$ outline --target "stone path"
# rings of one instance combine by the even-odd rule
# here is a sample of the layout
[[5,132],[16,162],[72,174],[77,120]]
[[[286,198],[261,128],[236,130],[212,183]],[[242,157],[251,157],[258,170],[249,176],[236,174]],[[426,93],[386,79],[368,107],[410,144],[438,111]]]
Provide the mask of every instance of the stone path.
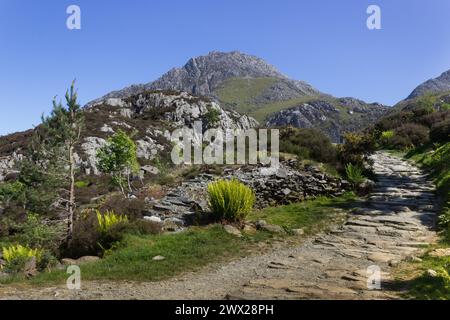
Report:
[[[384,153],[378,153],[374,155],[377,182],[373,194],[353,211],[346,224],[309,240],[300,246],[288,248],[282,242],[268,253],[241,259],[222,266],[211,266],[201,272],[184,275],[180,278],[154,283],[112,282],[91,282],[83,283],[83,290],[71,292],[61,287],[37,288],[0,287],[0,298],[49,299],[248,299],[396,299],[394,292],[390,291],[391,269],[402,260],[420,253],[422,246],[435,241],[435,234],[432,230],[435,222],[436,212],[434,206],[434,187],[420,170],[407,162]],[[381,290],[369,290],[367,286],[368,273],[367,268],[375,265],[379,267],[381,274]]]

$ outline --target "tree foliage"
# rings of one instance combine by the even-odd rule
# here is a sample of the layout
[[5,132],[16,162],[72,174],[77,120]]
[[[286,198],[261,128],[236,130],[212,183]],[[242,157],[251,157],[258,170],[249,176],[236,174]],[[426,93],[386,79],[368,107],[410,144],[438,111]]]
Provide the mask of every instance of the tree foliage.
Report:
[[42,124],[36,129],[29,147],[28,154],[19,164],[19,182],[26,186],[26,208],[38,213],[45,213],[52,205],[67,212],[67,238],[69,242],[72,236],[75,205],[75,149],[81,138],[81,134],[84,124],[84,117],[77,99],[77,94],[74,81],[65,95],[66,107],[54,99],[53,108],[50,115],[42,118]]
[[130,179],[131,175],[138,173],[140,167],[137,158],[137,147],[133,140],[123,130],[118,130],[113,136],[109,138],[105,146],[99,149],[97,155],[99,169],[104,173],[111,175],[114,184],[118,185],[124,195],[125,193],[125,186],[128,185],[128,189],[131,193],[132,189]]

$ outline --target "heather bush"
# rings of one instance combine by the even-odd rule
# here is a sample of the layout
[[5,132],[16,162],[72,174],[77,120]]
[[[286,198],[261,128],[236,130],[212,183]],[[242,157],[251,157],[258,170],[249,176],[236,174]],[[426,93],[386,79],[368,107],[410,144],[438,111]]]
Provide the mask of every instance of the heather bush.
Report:
[[449,119],[439,122],[432,126],[431,130],[430,131],[430,140],[433,142],[442,143],[449,142],[450,140],[450,117]]
[[280,131],[280,152],[290,153],[295,155],[301,159],[309,159],[326,163],[334,163],[337,159],[336,149],[331,142],[330,138],[321,131],[314,129],[308,129],[288,128]]
[[428,142],[429,138],[429,132],[428,128],[422,125],[413,123],[408,123],[401,126],[395,130],[395,136],[391,140],[392,145],[397,148],[402,149],[406,149],[420,146]]
[[346,164],[352,164],[357,166],[361,168],[364,168],[366,164],[371,164],[369,157],[375,150],[376,146],[376,140],[373,134],[369,133],[360,134],[354,133],[349,133],[344,135],[345,143],[339,146],[338,155],[341,163]]

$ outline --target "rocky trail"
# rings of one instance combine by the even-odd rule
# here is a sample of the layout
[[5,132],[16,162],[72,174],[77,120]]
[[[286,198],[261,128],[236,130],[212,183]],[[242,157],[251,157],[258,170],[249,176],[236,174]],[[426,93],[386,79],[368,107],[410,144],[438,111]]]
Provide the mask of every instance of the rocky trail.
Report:
[[[373,156],[377,181],[373,192],[366,201],[360,203],[352,211],[345,225],[337,227],[328,232],[318,235],[295,247],[277,244],[270,252],[240,259],[221,266],[209,266],[200,272],[185,274],[176,279],[151,283],[117,282],[82,282],[82,290],[70,291],[61,286],[38,288],[11,286],[0,286],[0,299],[225,299],[397,299],[396,291],[391,290],[392,269],[403,260],[419,255],[423,246],[435,241],[436,234],[433,230],[436,218],[434,187],[421,170],[407,162],[391,155],[379,152]],[[368,290],[368,275],[367,271],[369,266],[378,266],[381,273],[381,290]]]

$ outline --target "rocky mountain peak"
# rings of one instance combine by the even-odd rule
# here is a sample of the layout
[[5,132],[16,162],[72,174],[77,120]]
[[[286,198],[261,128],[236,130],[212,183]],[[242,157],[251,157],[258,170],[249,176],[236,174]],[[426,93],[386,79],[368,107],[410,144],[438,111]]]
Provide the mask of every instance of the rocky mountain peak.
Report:
[[192,58],[182,67],[172,69],[155,81],[146,84],[134,85],[118,91],[114,91],[99,99],[88,104],[109,98],[123,98],[138,94],[146,90],[171,90],[184,91],[197,96],[207,96],[216,98],[216,91],[227,79],[242,78],[254,79],[257,78],[272,78],[291,82],[291,84],[300,95],[319,94],[321,93],[305,82],[288,79],[285,75],[278,71],[275,67],[258,57],[237,51],[227,52],[212,51],[209,54]]
[[423,83],[414,89],[412,93],[409,95],[407,99],[412,99],[424,95],[428,93],[438,93],[443,92],[450,91],[450,69],[439,76],[439,77],[429,80]]

